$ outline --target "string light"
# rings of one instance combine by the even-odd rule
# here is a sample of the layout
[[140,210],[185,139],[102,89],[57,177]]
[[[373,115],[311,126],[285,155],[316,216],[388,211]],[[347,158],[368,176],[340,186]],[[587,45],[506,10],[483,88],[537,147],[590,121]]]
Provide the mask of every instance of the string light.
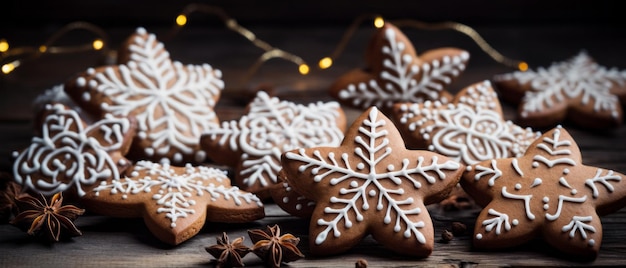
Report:
[[92,45],[93,49],[97,51],[97,50],[101,50],[103,48],[104,44],[104,42],[100,39],[95,39],[92,43]]
[[528,70],[529,67],[527,63],[522,61],[522,63],[521,61],[518,65],[518,68],[519,70],[524,72]]
[[448,22],[431,23],[414,20],[398,20],[393,22],[396,26],[401,27],[407,26],[419,29],[428,30],[453,30],[464,34],[468,36],[488,55],[497,62],[502,64],[525,72],[528,68],[527,62],[515,60],[505,57],[487,43],[477,31],[467,25],[456,22],[446,21]]
[[320,69],[326,69],[333,65],[333,60],[329,57],[325,57],[320,60],[318,66],[319,64]]
[[[496,61],[504,65],[523,71],[529,70],[527,62],[510,59],[504,56],[492,47],[479,35],[477,31],[470,27],[461,23],[453,22],[430,23],[414,20],[398,20],[391,22],[399,27],[410,26],[418,29],[431,30],[454,30],[467,35],[487,54]],[[331,67],[334,59],[338,58],[345,48],[345,47],[359,25],[365,20],[373,17],[373,23],[375,28],[380,28],[384,27],[385,21],[382,16],[369,14],[365,14],[356,18],[346,31],[335,49],[331,55],[321,59],[318,64],[320,69],[326,69]]]
[[374,25],[376,28],[380,28],[384,27],[384,23],[385,23],[384,19],[380,16],[376,16],[378,17],[375,17],[374,21]]
[[309,73],[310,69],[308,65],[306,64],[300,64],[298,68],[300,73],[300,74],[305,75]]
[[341,54],[352,37],[356,30],[364,21],[369,19],[373,21],[375,27],[379,28],[384,26],[384,20],[381,15],[373,14],[363,14],[358,16],[346,30],[344,33],[342,38],[333,52],[330,56],[324,57],[318,62],[319,69],[326,69],[331,67],[333,63],[334,59],[338,58]]
[[181,14],[177,16],[175,20],[176,24],[181,27],[186,25],[187,23],[187,16],[183,14]]
[[256,72],[263,63],[273,58],[280,58],[297,64],[300,74],[305,75],[309,73],[310,69],[309,67],[302,58],[293,54],[272,46],[266,42],[256,37],[255,34],[243,26],[239,25],[237,21],[226,14],[221,8],[204,4],[189,4],[183,8],[183,10],[176,18],[176,25],[172,29],[166,39],[171,39],[187,24],[188,18],[193,12],[200,12],[214,15],[224,22],[225,26],[229,29],[241,35],[250,41],[254,45],[265,51],[249,69],[247,73],[247,76],[240,80],[242,84],[246,84]]
[[4,74],[8,74],[11,72],[20,65],[20,62],[16,60],[10,63],[4,64],[2,65],[1,70]]
[[[56,32],[41,45],[32,47],[22,47],[10,48],[6,40],[0,40],[0,60],[2,73],[6,75],[12,72],[26,61],[35,59],[45,54],[54,54],[75,53],[93,50],[106,52],[107,36],[105,32],[100,28],[90,23],[77,21],[67,24]],[[80,29],[86,30],[97,35],[98,38],[87,44],[82,44],[70,46],[55,46],[54,43],[71,31]]]
[[9,48],[9,43],[4,39],[0,39],[0,53],[2,53],[6,52]]
[[[23,61],[37,58],[44,54],[71,53],[92,50],[98,51],[105,50],[107,44],[105,32],[97,26],[84,22],[74,22],[65,26],[54,34],[45,42],[41,45],[36,47],[26,47],[10,48],[8,41],[0,38],[0,61],[2,73],[9,74],[21,65]],[[238,24],[236,20],[230,17],[220,8],[204,4],[189,4],[182,11],[175,19],[175,24],[168,37],[171,38],[181,30],[188,22],[188,18],[191,13],[198,12],[213,14],[222,20],[227,28],[240,34],[256,46],[265,51],[248,70],[248,75],[241,80],[247,82],[263,63],[273,58],[280,58],[297,64],[299,73],[306,76],[310,71],[309,65],[300,57],[275,47],[256,37],[254,33]],[[501,54],[487,43],[475,30],[468,26],[460,23],[454,22],[428,23],[415,20],[398,20],[392,22],[399,27],[407,26],[427,30],[455,30],[468,36],[487,54],[497,62],[525,72],[529,67],[526,62],[507,58]],[[385,21],[382,16],[374,14],[363,14],[356,18],[346,31],[332,54],[319,60],[318,65],[321,70],[330,68],[343,51],[358,27],[363,21],[371,19],[375,28],[384,28]],[[53,46],[54,42],[69,32],[78,29],[85,29],[99,36],[89,44],[70,46]]]

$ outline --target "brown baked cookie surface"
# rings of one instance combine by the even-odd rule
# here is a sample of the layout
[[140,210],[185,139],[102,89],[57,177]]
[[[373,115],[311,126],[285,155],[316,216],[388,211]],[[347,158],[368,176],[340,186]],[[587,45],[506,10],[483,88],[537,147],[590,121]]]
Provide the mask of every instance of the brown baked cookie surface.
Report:
[[546,68],[540,67],[535,70],[521,71],[493,76],[493,80],[502,97],[506,100],[518,104],[518,115],[516,120],[520,125],[541,128],[553,127],[567,120],[579,126],[591,128],[608,128],[621,126],[623,119],[623,109],[619,102],[626,103],[626,71],[621,71],[614,68],[609,69],[597,63],[584,51],[566,61],[554,63]]
[[278,175],[278,183],[270,188],[270,194],[274,203],[278,205],[283,210],[293,216],[304,218],[310,218],[315,208],[316,202],[304,196],[295,190],[287,181],[285,171],[281,170]]
[[473,246],[479,249],[498,249],[519,245],[539,236],[555,248],[567,254],[579,257],[595,258],[600,248],[602,239],[602,228],[600,216],[616,211],[626,205],[626,185],[623,174],[610,170],[584,165],[577,144],[565,129],[559,126],[546,133],[535,141],[522,157],[487,160],[468,167],[461,182],[463,187],[483,209],[477,219],[474,231]]
[[121,117],[134,116],[138,122],[138,132],[128,156],[134,160],[150,160],[180,164],[190,162],[203,162],[206,158],[206,154],[199,146],[199,140],[202,132],[218,126],[219,121],[213,109],[224,86],[220,72],[207,64],[199,65],[187,65],[171,60],[169,54],[162,43],[158,41],[155,35],[149,33],[143,28],[138,28],[122,46],[118,53],[118,65],[90,68],[67,81],[64,86],[67,93],[84,110],[98,116],[109,113]]
[[31,139],[31,143],[25,150],[13,152],[13,174],[15,181],[21,185],[23,189],[49,196],[59,192],[69,191],[80,196],[103,180],[112,179],[118,179],[131,164],[124,156],[129,148],[137,127],[133,119],[117,118],[109,115],[100,120],[87,124],[78,112],[62,104],[56,104],[47,104],[38,116],[41,122],[41,127],[37,132],[36,136]]
[[240,190],[230,184],[230,179],[226,176],[224,171],[211,167],[186,165],[178,166],[163,165],[147,161],[139,161],[126,172],[125,176],[119,179],[110,179],[102,182],[90,191],[81,199],[88,211],[114,217],[143,217],[148,229],[160,240],[168,244],[177,245],[196,235],[204,227],[205,220],[213,222],[238,223],[253,221],[264,217],[264,207],[259,198],[252,194]]
[[345,105],[357,108],[364,109],[375,106],[383,110],[389,109],[395,102],[422,102],[426,100],[438,100],[444,103],[448,102],[453,98],[445,89],[457,77],[464,71],[469,58],[469,52],[455,48],[441,48],[427,51],[418,56],[410,40],[396,27],[390,23],[386,22],[384,27],[378,29],[371,39],[365,54],[367,66],[363,69],[355,69],[339,77],[329,89],[331,95]]
[[317,255],[331,255],[347,251],[369,234],[384,246],[398,253],[419,257],[425,257],[431,254],[434,246],[434,227],[425,205],[437,202],[445,198],[458,182],[465,166],[439,154],[428,151],[407,150],[400,134],[391,121],[375,107],[371,107],[358,118],[349,129],[341,145],[337,147],[326,147],[302,148],[284,153],[282,157],[283,169],[290,185],[301,194],[315,201],[316,205],[311,217],[309,233],[310,249],[311,253]]
[[265,199],[270,196],[269,188],[278,183],[277,176],[281,168],[280,158],[282,153],[293,149],[320,146],[338,146],[343,138],[346,125],[345,113],[337,102],[320,102],[304,105],[286,101],[282,101],[275,97],[270,97],[265,91],[259,91],[254,99],[248,104],[245,115],[236,121],[223,122],[221,126],[205,131],[200,140],[201,146],[207,153],[210,159],[218,163],[235,167],[235,184],[242,189],[256,194]]
[[529,128],[523,128],[504,118],[498,97],[488,80],[468,86],[459,92],[451,103],[445,104],[437,101],[420,103],[399,103],[394,106],[393,114],[408,147],[416,149],[423,148],[439,153],[467,165],[475,164],[483,160],[521,156],[532,142],[542,134],[534,132]]

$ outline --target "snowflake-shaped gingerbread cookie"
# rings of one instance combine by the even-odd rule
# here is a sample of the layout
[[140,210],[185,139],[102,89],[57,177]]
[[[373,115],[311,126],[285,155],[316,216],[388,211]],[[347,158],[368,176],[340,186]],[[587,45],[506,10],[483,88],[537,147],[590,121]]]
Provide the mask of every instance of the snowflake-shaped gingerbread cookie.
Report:
[[135,166],[128,170],[123,178],[103,181],[84,196],[82,200],[89,211],[114,217],[143,217],[148,229],[159,239],[167,244],[177,245],[196,235],[202,228],[206,220],[214,222],[241,223],[253,221],[264,217],[264,210],[263,205],[259,198],[252,194],[240,190],[236,187],[232,186],[224,171],[211,167],[187,165],[183,167],[173,166],[145,161],[138,161]]
[[203,162],[207,154],[199,148],[199,140],[202,132],[218,126],[219,121],[213,109],[224,86],[220,72],[209,65],[187,65],[171,60],[162,43],[157,40],[154,34],[148,34],[144,28],[138,28],[134,34],[130,36],[119,52],[119,65],[90,68],[65,84],[65,90],[80,107],[96,115],[111,113],[117,116],[134,116],[138,122],[138,132],[128,156],[134,159],[149,159],[162,162],[185,163],[189,161]]
[[520,245],[537,236],[542,236],[545,241],[564,253],[582,257],[596,258],[600,248],[602,237],[602,228],[599,216],[613,212],[625,206],[626,184],[624,174],[582,164],[580,151],[576,143],[565,129],[558,126],[537,139],[522,157],[487,160],[468,167],[461,183],[464,189],[484,208],[479,215],[475,226],[473,242],[475,247],[482,249],[492,249]]
[[283,168],[288,182],[296,190],[308,198],[317,202],[311,219],[309,236],[311,253],[318,255],[335,254],[343,252],[353,247],[369,233],[383,245],[398,253],[421,257],[429,256],[434,247],[434,229],[426,205],[443,200],[457,184],[465,166],[442,155],[428,151],[407,150],[400,134],[392,122],[375,107],[371,107],[360,116],[349,129],[344,140],[339,147],[324,147],[302,148],[286,152],[282,157]]
[[451,95],[445,89],[457,77],[463,72],[469,59],[469,53],[463,50],[454,48],[441,48],[428,51],[418,56],[411,42],[400,30],[390,23],[385,23],[385,26],[378,30],[371,39],[366,56],[367,69],[355,69],[339,77],[330,88],[330,94],[344,104],[353,107],[364,109],[374,106],[385,110],[390,108],[396,102],[422,102],[426,100],[437,100],[446,103],[452,99]]
[[281,168],[280,159],[282,153],[297,148],[317,146],[337,146],[343,138],[346,122],[344,113],[339,104],[335,102],[321,102],[303,105],[287,101],[282,101],[275,97],[271,97],[265,92],[259,91],[247,108],[247,114],[236,121],[223,122],[221,127],[205,131],[201,138],[201,146],[208,154],[209,158],[218,163],[235,167],[235,183],[244,190],[255,193],[262,197],[269,197],[269,188],[277,184],[277,175]]
[[29,190],[46,195],[52,195],[59,192],[70,190],[79,196],[83,196],[91,188],[99,182],[108,179],[119,179],[123,171],[130,166],[130,162],[124,156],[129,149],[136,127],[132,119],[118,118],[108,116],[91,124],[87,124],[77,112],[62,104],[46,104],[44,109],[41,113],[41,129],[37,136],[32,138],[30,146],[20,152],[14,152],[13,174],[16,180],[25,190]]
[[448,156],[467,165],[475,164],[483,160],[521,156],[525,152],[526,148],[540,136],[540,132],[534,132],[529,128],[522,128],[504,118],[498,98],[489,81],[485,81],[468,86],[459,92],[452,103],[444,104],[437,101],[433,102],[429,101],[422,103],[401,103],[394,105],[394,113],[398,126],[410,148],[427,148],[432,151]]
[[519,103],[517,120],[520,124],[535,127],[552,127],[566,120],[570,121],[583,127],[600,128],[616,127],[622,124],[623,110],[619,102],[626,103],[626,71],[621,71],[614,68],[609,69],[596,63],[587,53],[583,51],[567,61],[554,63],[546,69],[541,67],[534,71],[516,72],[498,75],[494,77],[494,83],[506,100],[515,103]]

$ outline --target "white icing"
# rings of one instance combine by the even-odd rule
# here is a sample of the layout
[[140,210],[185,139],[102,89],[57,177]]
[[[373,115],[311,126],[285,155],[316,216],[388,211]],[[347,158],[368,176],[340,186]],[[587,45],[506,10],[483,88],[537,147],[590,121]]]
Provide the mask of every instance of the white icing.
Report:
[[594,177],[586,180],[585,185],[592,189],[593,198],[597,198],[599,195],[599,191],[595,184],[595,183],[599,183],[603,185],[610,194],[614,191],[614,187],[608,182],[611,181],[621,182],[621,176],[613,174],[615,173],[611,170],[608,170],[606,174],[601,176],[603,169],[598,169]]
[[440,99],[441,91],[466,68],[466,63],[469,58],[469,53],[465,52],[452,57],[444,56],[441,61],[435,60],[430,63],[417,64],[415,55],[408,54],[413,44],[401,42],[393,29],[386,28],[383,36],[385,44],[381,52],[384,58],[382,64],[382,70],[377,79],[348,85],[338,93],[339,98],[352,100],[352,105],[364,108],[372,106],[389,107],[397,102],[422,102],[426,100],[435,100]]
[[[374,106],[370,111],[367,118],[362,122],[354,142],[354,154],[342,153],[339,158],[333,152],[323,156],[320,151],[313,148],[310,156],[305,149],[299,149],[296,153],[288,152],[283,156],[290,161],[297,161],[302,163],[298,169],[301,173],[310,169],[314,175],[314,182],[320,182],[326,179],[332,186],[349,179],[348,188],[341,188],[336,196],[331,197],[329,201],[334,207],[324,207],[324,214],[335,215],[331,220],[319,219],[316,223],[320,226],[327,226],[324,230],[320,232],[314,240],[317,245],[324,243],[330,231],[336,237],[341,236],[340,223],[347,229],[353,224],[352,220],[363,221],[361,210],[369,210],[369,199],[376,200],[376,210],[385,211],[383,223],[388,224],[395,223],[393,228],[394,232],[403,232],[405,238],[415,237],[418,242],[422,244],[426,243],[426,238],[420,231],[426,224],[422,221],[413,221],[408,215],[418,215],[422,212],[417,201],[412,197],[405,195],[405,187],[418,189],[423,185],[418,179],[430,184],[434,184],[445,179],[445,170],[457,170],[462,166],[458,163],[450,160],[439,164],[438,159],[435,155],[430,160],[420,156],[415,160],[405,158],[391,170],[379,173],[377,165],[393,154],[388,137],[388,131],[384,127],[387,122]],[[364,170],[354,170],[350,164],[355,156],[367,166]],[[363,199],[363,204],[361,208],[356,204]],[[398,185],[397,189],[384,185]],[[383,183],[390,180],[391,184]]]
[[[171,61],[163,45],[152,34],[148,35],[143,28],[138,28],[136,37],[129,46],[131,60],[126,64],[105,68],[102,72],[89,71],[93,76],[87,83],[90,88],[89,95],[102,94],[110,100],[110,104],[104,103],[99,107],[106,112],[125,117],[133,114],[138,122],[138,132],[147,132],[146,136],[138,136],[142,139],[147,139],[153,150],[147,151],[155,154],[146,156],[158,158],[175,153],[192,156],[197,149],[201,133],[217,126],[218,119],[213,109],[224,85],[218,72],[208,65],[195,66],[191,65],[185,66]],[[101,100],[83,95],[85,100]],[[177,163],[183,160],[179,157]]]
[[240,176],[244,178],[245,189],[257,185],[264,187],[277,183],[277,175],[281,168],[280,159],[283,152],[299,148],[306,148],[316,146],[338,146],[343,138],[343,132],[337,123],[337,119],[341,116],[339,103],[333,102],[321,102],[304,105],[272,98],[265,92],[259,91],[249,106],[249,112],[238,121],[223,122],[221,127],[208,130],[203,133],[203,137],[218,141],[218,146],[226,146],[233,151],[241,150],[243,154],[241,158],[241,168],[238,172]]
[[492,186],[495,184],[495,180],[501,177],[503,173],[502,172],[497,166],[497,162],[495,159],[491,161],[491,168],[482,166],[480,165],[476,165],[475,168],[476,171],[480,171],[481,172],[475,175],[475,180],[478,180],[483,178],[481,177],[488,175],[493,175],[489,178],[488,182],[488,186]]
[[558,219],[561,213],[563,206],[563,202],[568,201],[566,202],[583,203],[586,201],[587,197],[586,195],[582,197],[576,198],[566,196],[562,195],[559,195],[558,200],[558,202],[557,211],[553,214],[546,213],[545,218],[552,221]]
[[512,166],[516,172],[518,176],[522,177],[524,176],[523,171],[520,169],[517,157],[512,160]]
[[534,140],[540,136],[540,132],[533,132],[530,128],[525,129],[518,126],[509,121],[505,121],[499,109],[499,104],[497,96],[488,80],[465,89],[466,94],[457,96],[458,103],[445,105],[434,105],[430,102],[419,104],[406,105],[399,111],[401,126],[409,130],[417,139],[427,141],[430,150],[440,153],[468,165],[472,165],[485,160],[503,158],[522,155]]
[[[99,181],[111,178],[116,179],[120,176],[116,163],[109,154],[120,149],[123,144],[125,134],[130,128],[130,122],[126,119],[107,117],[84,128],[82,119],[75,110],[67,110],[63,104],[46,105],[49,114],[45,117],[40,137],[33,137],[29,147],[16,156],[13,167],[13,172],[16,181],[26,189],[31,189],[45,195],[50,195],[75,187],[79,196],[86,195],[83,187],[95,184]],[[100,141],[92,137],[96,135],[103,135],[104,140]]]
[[[186,217],[190,214],[194,214],[198,210],[206,210],[206,204],[197,200],[207,200],[214,203],[220,200],[231,202],[238,206],[244,203],[249,204],[255,203],[260,207],[264,206],[259,198],[253,194],[241,191],[235,186],[230,186],[230,182],[224,171],[218,169],[202,166],[193,167],[188,163],[185,167],[185,171],[179,174],[168,164],[162,165],[147,161],[138,161],[135,165],[131,174],[136,176],[122,178],[117,180],[103,181],[100,185],[93,189],[97,197],[107,193],[113,195],[122,194],[121,198],[126,199],[130,196],[148,195],[152,198],[145,202],[155,202],[158,206],[156,213],[163,213],[166,218],[170,219],[170,227],[175,229],[177,219]],[[141,172],[146,173],[146,176],[140,177]]]
[[506,186],[502,186],[502,196],[506,198],[515,199],[524,201],[524,206],[526,215],[528,219],[533,220],[535,219],[535,215],[531,212],[530,200],[531,202],[532,195],[520,195],[508,193],[506,189]]
[[485,230],[488,232],[492,231],[495,227],[495,231],[496,235],[500,235],[502,231],[503,227],[505,231],[509,231],[511,228],[511,224],[509,221],[509,217],[507,214],[498,212],[497,211],[493,209],[489,209],[488,211],[489,215],[492,215],[496,217],[494,217],[483,221],[481,225],[485,226]]
[[[584,51],[567,61],[556,63],[547,68],[539,68],[535,71],[531,70],[520,72],[516,72],[496,77],[498,81],[516,80],[521,84],[531,86],[532,90],[527,91],[522,102],[521,116],[526,117],[541,117],[545,111],[553,108],[556,103],[566,102],[570,105],[582,105],[587,107],[595,113],[608,113],[611,118],[618,118],[621,113],[618,97],[610,92],[613,85],[624,86],[626,82],[626,72],[606,68],[597,64]],[[580,110],[587,110],[585,107]]]
[[[582,217],[580,216],[573,216],[573,217],[569,224],[562,227],[563,232],[569,232],[569,237],[574,239],[576,232],[579,232],[582,238],[586,240],[587,238],[587,231],[596,232],[596,229],[591,225],[584,222],[591,222],[594,218],[591,216]],[[588,243],[593,246],[595,242],[591,239]]]

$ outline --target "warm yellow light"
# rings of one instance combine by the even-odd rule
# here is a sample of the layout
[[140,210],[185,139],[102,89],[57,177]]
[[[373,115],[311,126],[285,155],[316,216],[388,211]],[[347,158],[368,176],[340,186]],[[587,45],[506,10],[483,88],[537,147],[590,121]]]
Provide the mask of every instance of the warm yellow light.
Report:
[[527,71],[528,69],[528,65],[527,63],[522,61],[523,62],[518,63],[518,67],[520,71]]
[[103,48],[104,44],[104,42],[100,39],[95,39],[92,44],[94,50],[101,50]]
[[326,69],[332,66],[333,62],[331,58],[329,57],[325,57],[319,61],[319,67],[322,69]]
[[8,74],[14,70],[15,69],[15,65],[12,63],[6,63],[8,64],[4,64],[1,69],[4,74]]
[[299,72],[303,75],[305,75],[309,73],[309,69],[310,70],[308,65],[306,64],[300,64],[299,67]]
[[385,22],[383,18],[379,16],[377,16],[374,20],[374,26],[377,28],[382,28],[384,26]]
[[0,39],[0,52],[4,52],[8,51],[9,47],[9,43],[4,39]]
[[182,27],[182,26],[186,25],[187,21],[187,19],[186,15],[182,14],[181,14],[176,17],[176,23],[177,25]]
[[41,45],[39,48],[39,50],[41,53],[45,53],[47,51],[47,47],[45,45]]

